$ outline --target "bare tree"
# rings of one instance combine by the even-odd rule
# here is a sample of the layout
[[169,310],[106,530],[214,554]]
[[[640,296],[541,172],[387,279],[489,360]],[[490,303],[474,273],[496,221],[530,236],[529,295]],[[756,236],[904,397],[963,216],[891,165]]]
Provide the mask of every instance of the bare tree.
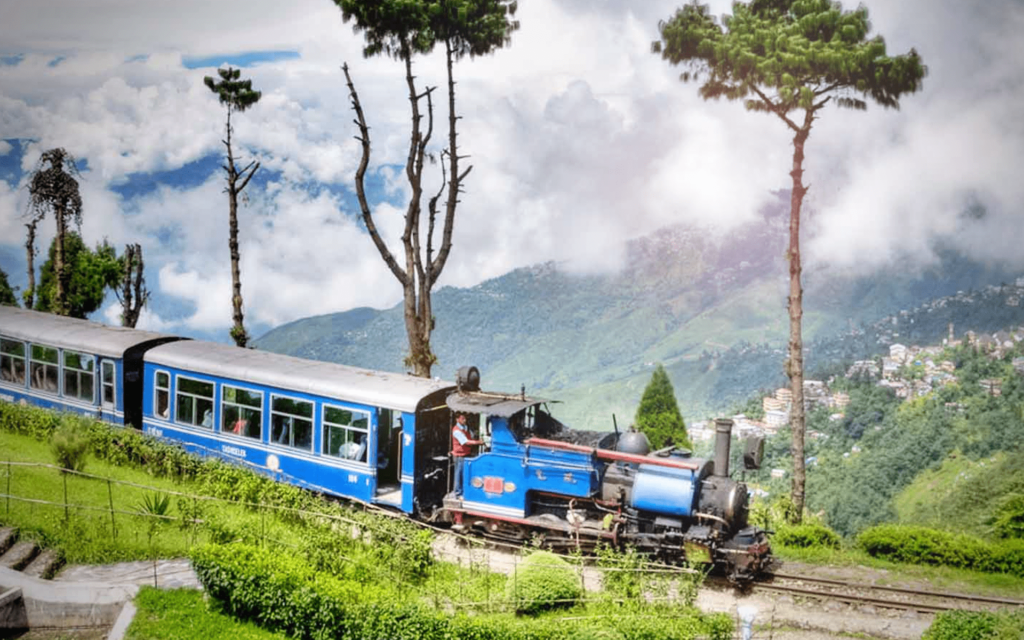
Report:
[[[512,18],[517,4],[510,0],[336,0],[346,21],[353,20],[356,31],[365,32],[364,55],[368,57],[383,53],[403,63],[411,113],[410,143],[406,164],[406,177],[411,193],[405,214],[405,225],[401,239],[405,266],[400,264],[379,234],[366,196],[364,182],[371,155],[370,131],[347,63],[343,67],[359,133],[363,153],[354,179],[363,222],[384,262],[403,288],[404,313],[409,349],[405,364],[418,376],[429,377],[436,358],[430,344],[434,323],[431,294],[451,251],[455,215],[463,182],[473,167],[460,169],[456,127],[454,61],[466,56],[485,55],[509,43],[511,33],[520,27]],[[412,55],[429,53],[438,42],[445,42],[447,69],[449,118],[448,145],[442,152],[442,186],[427,203],[428,215],[424,231],[421,217],[422,212],[424,159],[428,157],[427,147],[433,131],[433,86],[419,91],[412,70]],[[440,200],[446,194],[440,243],[435,257],[434,239]]]
[[[62,315],[68,315],[67,292],[68,275],[64,252],[68,220],[73,219],[77,228],[81,227],[83,205],[77,181],[74,177],[78,172],[74,159],[64,148],[54,148],[43,153],[31,178],[29,187],[30,195],[29,206],[32,213],[27,248],[30,254],[34,253],[35,224],[48,213],[52,213],[56,224],[55,253],[56,296],[52,312]],[[30,292],[35,278],[30,274]]]
[[150,294],[145,284],[143,255],[140,243],[126,245],[124,255],[122,256],[123,272],[119,288],[114,290],[122,307],[121,321],[123,326],[135,328],[142,309],[149,300]]

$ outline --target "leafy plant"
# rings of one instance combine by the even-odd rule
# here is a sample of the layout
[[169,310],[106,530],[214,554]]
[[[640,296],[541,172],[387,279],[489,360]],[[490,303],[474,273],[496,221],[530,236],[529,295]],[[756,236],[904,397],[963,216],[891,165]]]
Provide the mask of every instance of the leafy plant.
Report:
[[778,528],[773,538],[773,543],[784,546],[803,548],[820,548],[839,549],[841,541],[840,536],[826,526],[816,523],[804,523],[797,525],[783,525]]
[[56,464],[60,467],[63,473],[67,471],[83,471],[86,465],[90,441],[84,431],[75,420],[67,420],[53,433],[51,448],[54,455]]
[[571,607],[577,603],[582,594],[580,583],[571,566],[566,560],[552,553],[544,551],[536,551],[527,557],[523,563],[510,575],[506,584],[506,597],[517,613],[535,614],[548,609],[563,607]]
[[997,536],[1001,538],[1013,538],[1024,539],[1024,494],[1017,494],[1006,496],[994,514],[992,526]]

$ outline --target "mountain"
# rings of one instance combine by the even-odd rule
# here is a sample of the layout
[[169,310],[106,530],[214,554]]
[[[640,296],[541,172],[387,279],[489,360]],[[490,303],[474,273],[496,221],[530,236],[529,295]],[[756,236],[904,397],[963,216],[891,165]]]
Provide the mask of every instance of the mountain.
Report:
[[[621,426],[629,422],[656,362],[664,363],[673,381],[683,413],[689,420],[739,404],[758,388],[785,384],[782,367],[788,330],[784,252],[786,244],[787,196],[780,193],[778,202],[762,211],[759,219],[719,239],[696,227],[674,226],[628,243],[626,267],[613,275],[573,275],[553,263],[518,269],[470,288],[443,287],[433,294],[437,327],[432,342],[439,360],[434,374],[451,380],[457,368],[471,363],[481,369],[484,387],[531,393],[564,401],[554,412],[577,428],[611,429],[613,413]],[[815,352],[859,353],[870,322],[963,289],[1014,280],[1014,275],[998,267],[977,263],[948,250],[939,252],[941,263],[927,270],[896,269],[871,277],[842,277],[823,271],[809,272],[805,280],[805,339]],[[273,329],[254,343],[259,349],[383,370],[401,371],[406,342],[401,304],[385,311],[365,308],[299,320]]]

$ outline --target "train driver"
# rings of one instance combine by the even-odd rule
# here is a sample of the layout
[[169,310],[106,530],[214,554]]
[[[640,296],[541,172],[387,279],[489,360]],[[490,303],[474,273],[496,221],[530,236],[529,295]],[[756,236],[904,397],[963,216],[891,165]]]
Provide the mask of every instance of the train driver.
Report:
[[460,412],[452,429],[452,453],[454,469],[453,486],[456,496],[462,496],[462,483],[464,458],[472,453],[472,446],[484,444],[479,440],[475,440],[466,422],[466,415]]

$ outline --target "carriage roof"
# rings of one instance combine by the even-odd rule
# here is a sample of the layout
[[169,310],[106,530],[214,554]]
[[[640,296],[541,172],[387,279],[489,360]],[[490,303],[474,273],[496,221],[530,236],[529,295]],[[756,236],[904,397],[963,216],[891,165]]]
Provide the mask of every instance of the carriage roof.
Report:
[[11,307],[0,306],[0,334],[12,338],[95,354],[102,356],[121,358],[129,348],[154,340],[169,339],[167,335],[123,327],[110,326],[79,319]]
[[198,341],[182,341],[162,345],[149,350],[144,358],[147,362],[193,372],[369,405],[412,412],[417,410],[422,400],[438,392],[454,389],[454,383],[433,379],[425,379],[404,374],[375,371],[326,362],[303,359],[271,352],[240,348],[230,345]]

